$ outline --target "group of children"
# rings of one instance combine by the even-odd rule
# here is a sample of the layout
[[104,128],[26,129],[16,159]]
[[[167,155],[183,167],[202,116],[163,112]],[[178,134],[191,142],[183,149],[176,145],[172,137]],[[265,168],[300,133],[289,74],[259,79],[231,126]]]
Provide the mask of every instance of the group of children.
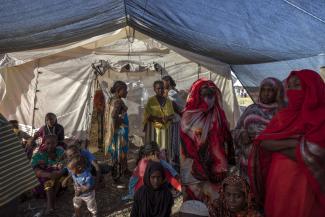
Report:
[[[31,160],[35,173],[41,183],[37,190],[44,191],[47,199],[47,213],[54,213],[55,196],[61,187],[66,187],[68,180],[72,178],[74,185],[75,194],[73,198],[73,204],[76,217],[82,216],[80,208],[83,202],[86,204],[89,211],[93,217],[98,215],[97,206],[95,196],[95,189],[101,177],[101,173],[100,168],[96,161],[94,156],[88,151],[80,148],[76,145],[66,146],[63,141],[64,137],[64,128],[57,123],[57,117],[52,113],[46,114],[45,124],[32,138],[18,129],[18,121],[11,121],[14,131],[21,140],[28,156]],[[171,215],[173,203],[173,196],[172,191],[181,192],[182,188],[178,172],[165,160],[160,159],[160,150],[157,142],[150,142],[140,148],[136,167],[130,179],[129,186],[129,194],[122,199],[133,199],[134,201],[131,213],[131,217],[166,217]],[[249,216],[254,217],[259,216],[254,210],[251,203],[249,187],[245,179],[238,176],[230,176],[223,181],[219,199],[208,206],[201,202],[193,200],[185,201],[182,205],[179,216],[227,216],[232,217],[234,213],[243,213],[239,216]],[[36,145],[35,141],[41,137],[40,145]]]
[[[93,155],[88,151],[84,149],[79,149],[78,145],[72,145],[68,147],[64,142],[64,129],[57,121],[56,115],[52,113],[48,113],[45,118],[45,125],[38,130],[32,137],[19,129],[18,121],[12,119],[10,122],[16,135],[20,140],[28,158],[31,159],[31,163],[40,184],[38,187],[33,190],[34,194],[38,196],[46,196],[47,202],[47,207],[46,214],[50,215],[54,212],[55,202],[55,198],[59,191],[66,187],[69,179],[73,178],[75,195],[73,199],[73,205],[75,209],[75,217],[81,217],[80,207],[84,201],[93,217],[97,217],[97,206],[95,196],[95,189],[97,181],[101,181],[101,170]],[[36,141],[40,138],[39,145]],[[96,181],[93,175],[96,175]]]

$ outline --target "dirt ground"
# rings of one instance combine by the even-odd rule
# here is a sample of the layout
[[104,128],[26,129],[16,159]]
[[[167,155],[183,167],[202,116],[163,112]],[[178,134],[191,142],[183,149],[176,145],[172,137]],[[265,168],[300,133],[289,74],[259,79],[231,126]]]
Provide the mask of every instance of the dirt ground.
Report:
[[[109,173],[104,177],[105,183],[104,187],[96,191],[96,198],[100,217],[118,217],[129,216],[131,210],[132,202],[126,202],[121,200],[121,197],[127,194],[128,177],[123,177],[118,185],[114,183]],[[19,217],[46,217],[43,214],[46,204],[45,199],[40,199],[30,198],[19,204]],[[57,198],[56,208],[54,217],[70,217],[74,214],[72,200],[74,193],[73,188],[69,187],[62,195]],[[97,159],[100,163],[110,163],[105,161],[102,152],[98,152],[97,145],[97,120],[95,112],[92,119],[91,141],[89,149],[94,152]],[[140,136],[135,138],[132,136],[129,152],[129,159],[128,161],[131,172],[135,166],[135,160],[137,156],[138,147],[141,145]],[[173,216],[175,216],[182,202],[182,197],[175,198],[175,204],[173,208]],[[83,217],[91,217],[85,206],[83,206]]]

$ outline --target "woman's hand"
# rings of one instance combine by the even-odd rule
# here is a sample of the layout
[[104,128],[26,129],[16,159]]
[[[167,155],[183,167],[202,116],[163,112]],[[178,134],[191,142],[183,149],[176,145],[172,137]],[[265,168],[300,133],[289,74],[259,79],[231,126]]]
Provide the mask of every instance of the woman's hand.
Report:
[[57,171],[54,171],[50,173],[50,179],[54,180],[59,178],[61,175],[61,173]]
[[243,130],[240,134],[240,140],[243,145],[248,145],[252,143],[251,139],[247,130]]
[[272,152],[277,152],[282,150],[296,148],[296,147],[299,143],[299,140],[297,139],[284,139],[282,140],[264,140],[261,142],[261,146],[265,149]]
[[150,115],[148,119],[148,120],[152,122],[156,122],[163,123],[164,120],[162,119],[164,118],[153,116]]

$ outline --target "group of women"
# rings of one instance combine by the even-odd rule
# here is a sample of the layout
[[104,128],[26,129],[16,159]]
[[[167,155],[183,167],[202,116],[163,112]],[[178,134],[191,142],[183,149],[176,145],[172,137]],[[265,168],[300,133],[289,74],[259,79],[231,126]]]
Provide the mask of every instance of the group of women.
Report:
[[[145,143],[156,142],[160,149],[160,158],[169,162],[180,172],[184,201],[191,200],[197,200],[206,204],[210,211],[210,216],[259,216],[261,212],[268,217],[286,216],[291,217],[324,216],[325,198],[325,191],[324,187],[325,179],[325,136],[325,87],[324,82],[318,73],[310,70],[292,71],[284,83],[274,78],[267,78],[261,82],[258,102],[248,107],[241,117],[235,129],[231,132],[223,109],[221,92],[211,80],[199,79],[191,86],[186,102],[175,88],[176,84],[170,76],[164,77],[162,81],[155,81],[153,87],[156,95],[148,99],[144,115],[144,121]],[[121,99],[126,97],[127,87],[124,82],[117,81],[110,92],[116,95],[110,100],[108,112],[110,116],[107,149],[113,155],[118,143],[122,151],[121,158],[126,160],[128,127],[127,108]],[[229,166],[235,163],[235,155],[239,169],[238,176],[229,176]]]

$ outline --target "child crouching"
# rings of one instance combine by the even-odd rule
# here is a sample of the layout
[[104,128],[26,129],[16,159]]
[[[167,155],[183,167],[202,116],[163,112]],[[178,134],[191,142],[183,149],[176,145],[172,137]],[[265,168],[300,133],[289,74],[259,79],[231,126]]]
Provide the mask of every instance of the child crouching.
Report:
[[91,174],[91,172],[86,169],[86,161],[84,157],[80,156],[73,158],[68,164],[68,168],[69,172],[72,177],[74,182],[75,196],[73,199],[73,203],[75,211],[75,217],[81,217],[81,209],[80,209],[83,201],[87,204],[87,208],[92,215],[92,217],[96,217],[97,215],[97,206],[95,196],[95,182],[93,177]]

